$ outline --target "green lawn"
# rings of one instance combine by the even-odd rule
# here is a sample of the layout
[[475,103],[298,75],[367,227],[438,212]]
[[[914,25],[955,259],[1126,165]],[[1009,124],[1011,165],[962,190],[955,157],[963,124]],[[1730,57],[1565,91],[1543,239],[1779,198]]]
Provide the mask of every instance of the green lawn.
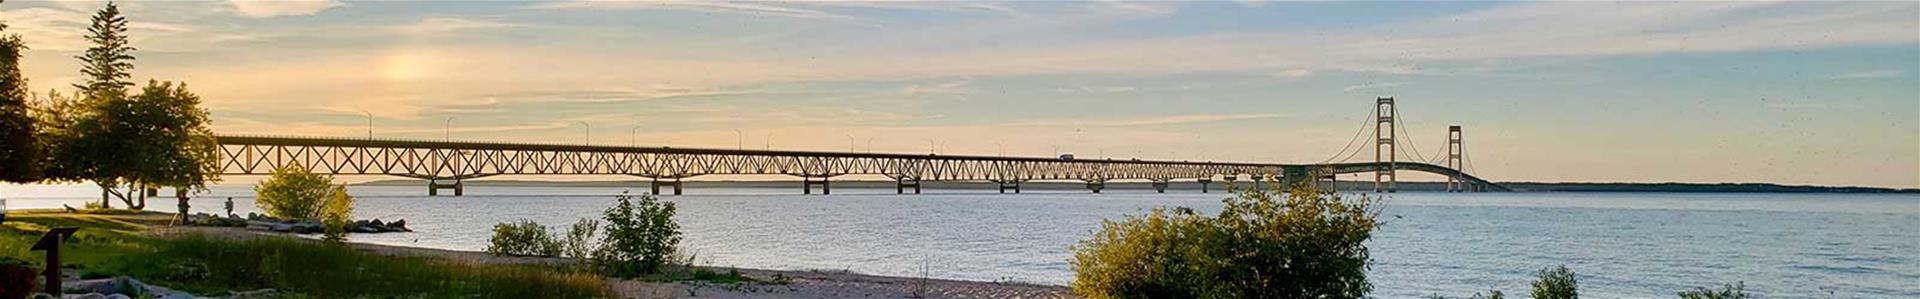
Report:
[[0,232],[0,255],[38,262],[45,258],[38,252],[29,252],[27,247],[49,227],[82,227],[62,256],[68,267],[78,268],[85,277],[131,276],[145,282],[205,295],[223,295],[230,290],[240,291],[272,288],[296,297],[345,298],[379,297],[482,298],[576,298],[611,297],[610,290],[602,277],[543,266],[521,265],[479,265],[434,258],[385,256],[309,240],[274,237],[243,239],[228,239],[191,235],[155,237],[140,233],[150,225],[166,224],[166,214],[68,214],[49,211],[13,211]]

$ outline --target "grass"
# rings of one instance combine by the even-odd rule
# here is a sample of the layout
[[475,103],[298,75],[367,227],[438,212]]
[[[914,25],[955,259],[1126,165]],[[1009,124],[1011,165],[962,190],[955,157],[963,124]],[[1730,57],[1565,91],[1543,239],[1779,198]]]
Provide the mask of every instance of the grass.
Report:
[[237,239],[214,238],[193,234],[159,237],[142,234],[148,225],[166,222],[164,214],[123,214],[109,215],[11,211],[6,224],[0,227],[0,255],[35,261],[43,260],[42,254],[26,250],[48,227],[82,227],[63,257],[68,266],[80,269],[84,277],[131,276],[144,282],[205,295],[223,295],[227,292],[272,288],[293,297],[341,298],[390,297],[451,298],[592,298],[613,296],[604,279],[595,275],[571,272],[554,267],[527,265],[483,265],[426,257],[403,257],[379,255],[346,247],[301,239],[272,237]]

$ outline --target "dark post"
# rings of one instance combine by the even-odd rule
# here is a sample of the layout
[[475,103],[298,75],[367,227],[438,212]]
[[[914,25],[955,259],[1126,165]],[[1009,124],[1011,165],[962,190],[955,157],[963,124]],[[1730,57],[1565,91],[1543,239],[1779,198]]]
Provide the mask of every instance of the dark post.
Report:
[[57,297],[62,295],[60,265],[60,247],[65,240],[71,237],[78,228],[67,227],[65,228],[55,228],[48,231],[29,249],[33,251],[46,251],[46,264],[47,268],[44,273],[46,284],[43,288],[44,292]]

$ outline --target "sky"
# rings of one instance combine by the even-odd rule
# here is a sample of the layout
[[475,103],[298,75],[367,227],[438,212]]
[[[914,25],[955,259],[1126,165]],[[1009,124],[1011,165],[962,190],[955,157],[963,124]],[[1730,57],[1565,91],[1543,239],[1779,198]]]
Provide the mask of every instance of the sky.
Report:
[[[134,78],[184,82],[203,99],[218,134],[366,137],[392,138],[615,145],[1045,156],[1060,153],[1121,158],[1308,163],[1338,160],[1366,124],[1376,96],[1397,98],[1406,156],[1432,157],[1444,148],[1446,125],[1463,125],[1473,173],[1498,181],[1720,182],[1920,187],[1920,3],[1912,2],[1174,2],[692,2],[561,1],[528,2],[174,1],[123,3],[137,55]],[[88,18],[104,1],[11,1],[0,7],[0,17],[31,46],[22,67],[35,91],[68,90],[80,75],[77,59]],[[1370,152],[1349,159],[1370,162]]]

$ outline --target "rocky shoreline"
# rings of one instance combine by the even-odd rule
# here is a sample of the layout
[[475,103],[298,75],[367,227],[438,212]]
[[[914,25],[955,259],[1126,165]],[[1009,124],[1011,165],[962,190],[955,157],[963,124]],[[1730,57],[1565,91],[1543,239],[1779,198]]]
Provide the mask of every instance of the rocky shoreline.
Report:
[[[304,234],[314,234],[323,232],[324,226],[321,222],[314,220],[299,220],[275,218],[250,212],[245,218],[230,214],[224,217],[217,216],[204,213],[198,213],[189,217],[189,222],[202,226],[225,227],[240,227],[252,230],[283,233]],[[355,220],[346,229],[351,233],[388,233],[413,232],[407,225],[406,220],[402,219],[387,222],[377,218],[369,220]]]

